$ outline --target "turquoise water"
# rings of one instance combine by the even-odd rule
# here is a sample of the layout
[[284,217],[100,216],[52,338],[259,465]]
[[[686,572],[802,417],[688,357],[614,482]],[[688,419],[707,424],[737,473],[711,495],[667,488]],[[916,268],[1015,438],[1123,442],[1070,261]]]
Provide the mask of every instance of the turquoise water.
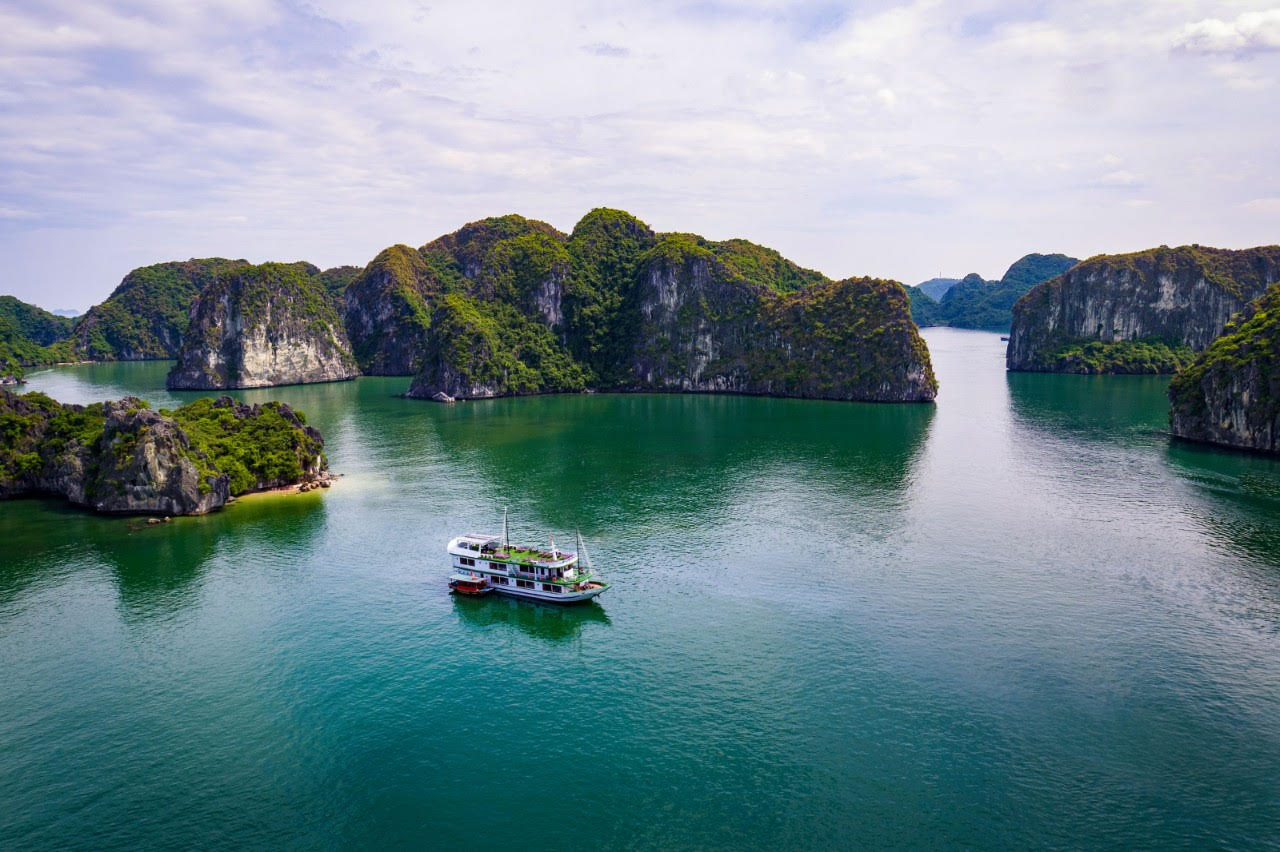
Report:
[[[832,848],[852,846],[1278,848],[1280,824],[1280,463],[1168,442],[1162,378],[1006,375],[997,335],[939,329],[926,332],[942,387],[937,406],[884,406],[712,396],[561,396],[441,406],[396,398],[407,378],[239,392],[247,401],[284,398],[324,431],[333,468],[347,476],[326,493],[248,499],[220,513],[153,528],[30,499],[0,504],[0,848],[380,847],[451,848]],[[505,505],[520,537],[568,542],[579,527],[613,589],[587,607],[558,609],[502,599],[456,600],[445,593],[443,542],[458,531],[499,527]],[[139,394],[161,407],[195,395],[163,392],[164,363],[59,368],[34,374],[30,386],[69,402]]]

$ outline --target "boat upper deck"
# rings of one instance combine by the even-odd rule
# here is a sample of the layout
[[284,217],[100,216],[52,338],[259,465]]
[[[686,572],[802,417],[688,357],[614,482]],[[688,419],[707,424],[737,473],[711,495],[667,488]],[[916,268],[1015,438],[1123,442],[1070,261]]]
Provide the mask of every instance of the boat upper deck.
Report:
[[457,538],[450,542],[450,552],[495,561],[527,565],[552,566],[565,566],[575,561],[577,557],[577,553],[558,550],[554,554],[550,551],[513,545],[504,547],[499,537],[480,534],[468,534]]

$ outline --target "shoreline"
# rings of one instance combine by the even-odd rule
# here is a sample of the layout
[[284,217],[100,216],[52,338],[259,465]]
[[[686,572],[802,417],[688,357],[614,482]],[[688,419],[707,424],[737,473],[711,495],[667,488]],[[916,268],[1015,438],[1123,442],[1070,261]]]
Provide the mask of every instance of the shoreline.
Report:
[[277,495],[304,494],[328,489],[344,476],[343,474],[329,474],[323,477],[298,483],[246,492],[240,495],[232,496],[224,506],[224,508],[246,500]]

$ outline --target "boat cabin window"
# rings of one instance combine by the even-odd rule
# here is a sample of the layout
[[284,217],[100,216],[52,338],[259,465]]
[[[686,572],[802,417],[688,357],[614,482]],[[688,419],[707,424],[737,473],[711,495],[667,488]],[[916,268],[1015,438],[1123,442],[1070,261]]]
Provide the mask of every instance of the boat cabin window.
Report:
[[542,587],[543,590],[555,593],[559,593],[562,591],[560,587],[552,584],[543,584]]
[[494,584],[500,584],[505,585],[507,582],[506,577],[497,576],[490,578],[490,582]]
[[473,567],[475,566],[476,562],[473,558],[463,557],[459,557],[459,563],[464,566]]
[[501,571],[505,572],[507,567],[505,564],[493,562],[489,563],[491,569],[497,571]]
[[535,584],[533,582],[526,580],[519,580],[515,581],[517,586],[523,588],[533,588]]

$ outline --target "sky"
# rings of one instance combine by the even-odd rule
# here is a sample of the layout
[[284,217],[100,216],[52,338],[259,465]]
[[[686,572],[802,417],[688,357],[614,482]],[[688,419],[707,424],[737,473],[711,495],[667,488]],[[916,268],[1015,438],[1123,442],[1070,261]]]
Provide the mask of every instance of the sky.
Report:
[[147,263],[203,256],[363,265],[388,244],[419,245],[481,217],[514,212],[569,230],[592,207],[627,209],[657,230],[751,239],[835,278],[867,274],[912,283],[938,275],[999,277],[1020,255],[1034,251],[1089,255],[1195,242],[1233,248],[1280,242],[1280,0],[1019,0],[816,2],[660,0],[369,2],[0,0],[0,251],[8,277],[0,290],[49,308],[84,308],[103,299],[130,269]]

